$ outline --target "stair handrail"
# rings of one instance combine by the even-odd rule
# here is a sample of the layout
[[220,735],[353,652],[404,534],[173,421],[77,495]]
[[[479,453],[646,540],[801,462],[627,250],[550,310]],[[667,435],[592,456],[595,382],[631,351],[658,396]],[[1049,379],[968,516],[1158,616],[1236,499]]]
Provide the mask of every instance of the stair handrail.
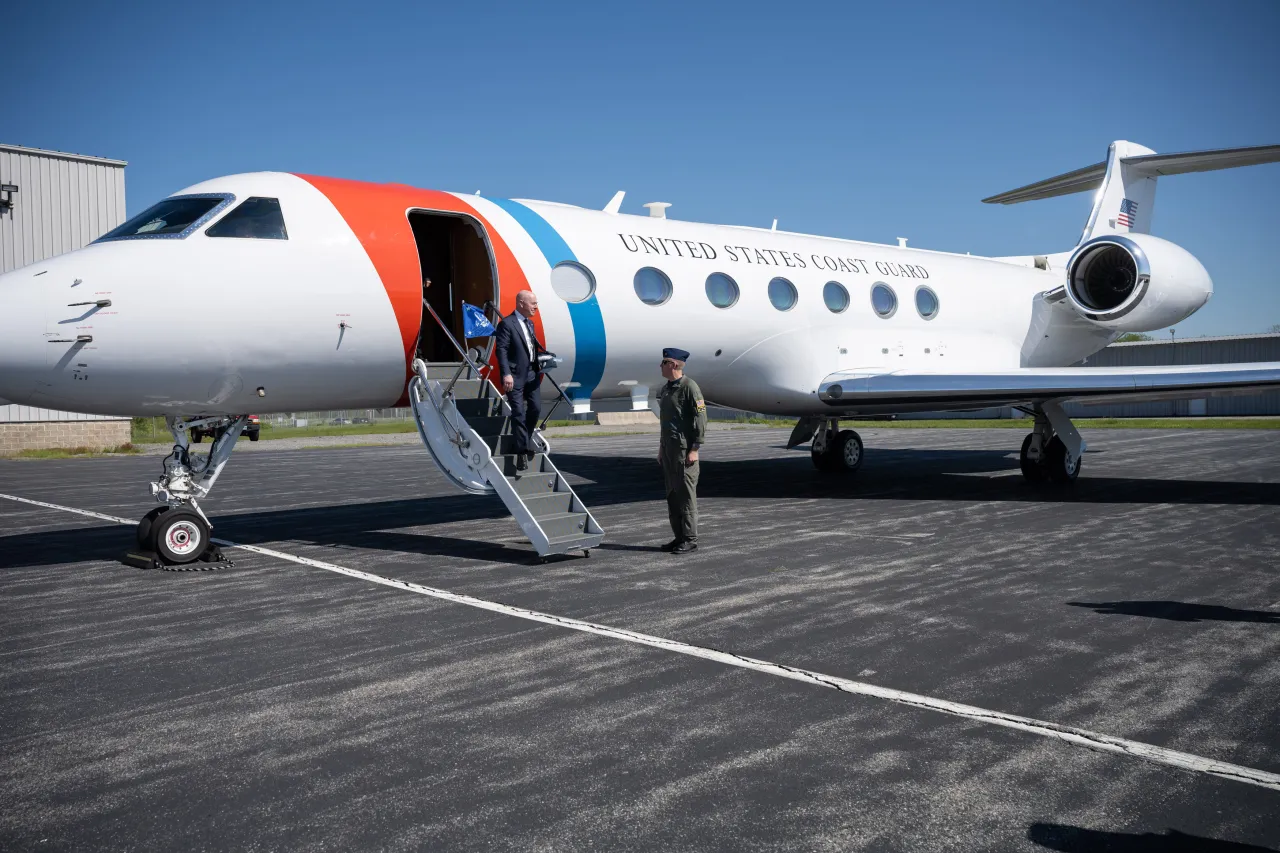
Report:
[[557,390],[558,394],[537,429],[540,431],[545,430],[547,422],[550,420],[551,415],[562,401],[567,402],[571,402],[563,390],[549,373],[543,373],[544,377],[551,382],[552,386]]
[[[473,362],[468,350],[461,345],[446,326],[428,301],[424,297],[423,305],[435,320],[440,328],[446,335],[448,339],[453,345],[463,361],[463,366],[457,371],[444,390],[442,396],[447,397],[451,395],[454,386],[462,374],[462,367],[467,367],[476,372],[477,376],[483,377],[481,365]],[[497,390],[491,381],[487,380],[490,386]]]

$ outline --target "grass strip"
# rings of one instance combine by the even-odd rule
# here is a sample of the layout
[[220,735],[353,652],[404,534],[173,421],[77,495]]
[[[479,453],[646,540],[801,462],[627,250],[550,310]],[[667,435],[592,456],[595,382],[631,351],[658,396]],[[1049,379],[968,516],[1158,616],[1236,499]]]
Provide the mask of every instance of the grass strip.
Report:
[[55,459],[70,458],[95,457],[109,455],[133,455],[141,453],[141,449],[130,443],[126,443],[113,448],[100,449],[83,446],[71,448],[30,449],[22,450],[15,454],[13,458],[40,459],[51,458]]

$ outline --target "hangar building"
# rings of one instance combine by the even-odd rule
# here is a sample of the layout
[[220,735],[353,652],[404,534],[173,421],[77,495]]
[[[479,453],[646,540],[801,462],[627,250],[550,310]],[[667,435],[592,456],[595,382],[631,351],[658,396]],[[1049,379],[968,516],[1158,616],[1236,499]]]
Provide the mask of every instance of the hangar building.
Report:
[[[125,161],[0,144],[0,273],[5,273],[82,247],[125,220]],[[0,456],[13,454],[24,449],[66,447],[112,448],[130,440],[130,420],[42,409],[0,401]]]
[[[1107,367],[1166,365],[1190,365],[1256,362],[1280,362],[1280,333],[1261,334],[1114,343],[1082,362],[1088,366]],[[1280,415],[1280,391],[1253,395],[1213,397],[1191,400],[1088,405],[1072,404],[1065,408],[1074,417],[1115,417],[1246,416]]]

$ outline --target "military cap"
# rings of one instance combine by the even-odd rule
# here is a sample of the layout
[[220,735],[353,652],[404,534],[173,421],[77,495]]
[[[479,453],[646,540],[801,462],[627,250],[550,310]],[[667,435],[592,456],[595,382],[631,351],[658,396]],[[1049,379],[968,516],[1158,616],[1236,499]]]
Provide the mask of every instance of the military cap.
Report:
[[685,350],[673,347],[663,348],[662,354],[664,359],[672,359],[684,362],[688,360],[690,356],[689,352]]

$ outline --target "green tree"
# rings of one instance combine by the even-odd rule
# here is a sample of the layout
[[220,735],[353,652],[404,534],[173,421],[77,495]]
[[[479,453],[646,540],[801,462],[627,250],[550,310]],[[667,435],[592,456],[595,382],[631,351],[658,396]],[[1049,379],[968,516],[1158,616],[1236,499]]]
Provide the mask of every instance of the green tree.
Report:
[[1146,341],[1153,340],[1153,337],[1149,335],[1141,333],[1126,333],[1117,338],[1115,342],[1123,342]]

